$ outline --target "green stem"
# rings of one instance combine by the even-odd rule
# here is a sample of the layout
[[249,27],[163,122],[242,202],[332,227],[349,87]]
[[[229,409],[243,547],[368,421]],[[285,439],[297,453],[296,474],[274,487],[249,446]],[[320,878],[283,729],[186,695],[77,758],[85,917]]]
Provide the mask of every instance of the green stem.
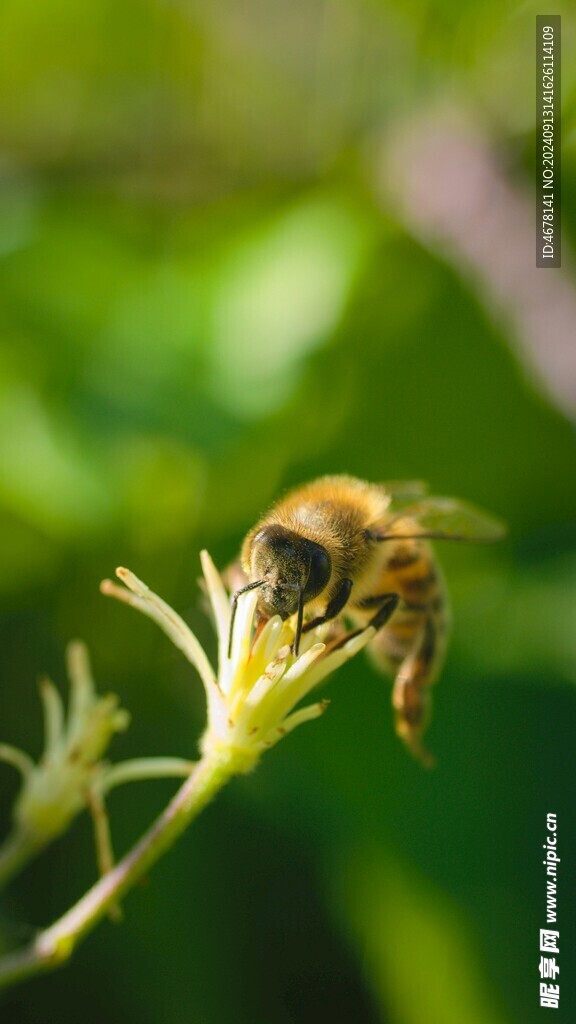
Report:
[[88,891],[77,903],[52,925],[40,933],[29,946],[0,960],[0,987],[7,987],[43,971],[52,969],[66,962],[78,944],[96,925],[100,920],[173,844],[179,836],[225,784],[239,770],[232,750],[217,754],[207,754],[196,766],[162,814],[126,856]]

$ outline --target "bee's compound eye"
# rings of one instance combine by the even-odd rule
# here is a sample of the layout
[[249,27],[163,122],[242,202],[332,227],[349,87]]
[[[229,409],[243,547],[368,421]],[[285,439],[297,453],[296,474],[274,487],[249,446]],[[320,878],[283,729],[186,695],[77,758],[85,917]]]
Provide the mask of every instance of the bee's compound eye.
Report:
[[310,558],[310,570],[307,584],[304,593],[305,600],[309,600],[321,593],[328,583],[330,579],[332,568],[331,559],[326,549],[322,546],[314,542],[308,541],[308,547]]

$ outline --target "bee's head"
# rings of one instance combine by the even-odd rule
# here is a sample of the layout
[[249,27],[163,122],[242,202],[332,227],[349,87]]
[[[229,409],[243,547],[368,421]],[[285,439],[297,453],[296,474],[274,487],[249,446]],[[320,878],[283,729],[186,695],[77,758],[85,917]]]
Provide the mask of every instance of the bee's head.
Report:
[[305,603],[321,593],[329,581],[331,573],[331,559],[325,548],[278,524],[270,524],[260,529],[253,537],[250,550],[250,577],[255,582],[260,581],[258,607],[261,613],[267,617],[278,615],[284,620],[301,609]]

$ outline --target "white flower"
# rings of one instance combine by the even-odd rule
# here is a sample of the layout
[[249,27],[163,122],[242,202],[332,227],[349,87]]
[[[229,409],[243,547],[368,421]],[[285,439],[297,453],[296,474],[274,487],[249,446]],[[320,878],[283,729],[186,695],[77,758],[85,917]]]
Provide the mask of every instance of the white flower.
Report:
[[193,763],[177,758],[141,758],[110,765],[103,759],[114,734],[127,728],[130,718],[126,710],[119,707],[119,698],[113,694],[98,696],[95,690],[86,647],[77,640],[69,645],[66,654],[71,690],[68,715],[58,691],[50,680],[42,679],[40,689],[44,710],[45,749],[37,763],[25,752],[7,744],[0,744],[0,759],[20,770],[23,782],[13,809],[13,829],[0,850],[0,885],[8,880],[24,862],[37,854],[55,838],[66,830],[74,817],[87,806],[93,817],[99,866],[102,873],[110,868],[113,857],[103,797],[111,788],[124,782],[153,777],[187,776],[193,768]]
[[231,603],[220,576],[206,551],[201,553],[202,567],[215,621],[218,639],[218,675],[214,671],[206,654],[195,636],[179,615],[127,569],[119,568],[116,574],[128,590],[108,581],[102,583],[103,592],[126,602],[155,620],[197,669],[206,692],[208,721],[199,746],[204,757],[214,756],[232,760],[236,772],[250,771],[264,751],[271,747],[298,725],[320,716],[328,704],[324,700],[301,707],[296,707],[323,679],[367,644],[376,632],[371,626],[346,640],[344,632],[328,643],[327,634],[334,632],[331,623],[303,634],[298,657],[293,654],[294,618],[283,622],[278,616],[268,620],[254,641],[254,624],[257,596],[253,590],[240,596],[234,623],[230,659],[228,655]]
[[44,707],[45,742],[43,754],[37,764],[25,753],[5,744],[0,745],[0,757],[19,769],[23,777],[23,784],[15,804],[13,815],[16,826],[28,834],[36,836],[43,844],[64,831],[73,817],[85,807],[97,773],[102,771],[101,759],[108,747],[114,733],[125,729],[129,722],[128,712],[118,707],[118,698],[112,694],[100,697],[95,692],[86,650],[80,642],[68,645],[67,661],[71,687],[70,705],[67,720],[62,700],[54,684],[48,679],[41,680],[41,695]]

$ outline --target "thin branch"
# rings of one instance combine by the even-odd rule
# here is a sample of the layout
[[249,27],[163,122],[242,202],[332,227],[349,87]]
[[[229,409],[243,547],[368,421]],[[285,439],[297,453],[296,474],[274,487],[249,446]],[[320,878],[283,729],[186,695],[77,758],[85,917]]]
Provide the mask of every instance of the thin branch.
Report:
[[69,910],[56,922],[38,935],[30,945],[0,960],[0,988],[15,984],[37,974],[63,965],[70,957],[79,943],[173,844],[180,835],[237,770],[233,755],[204,757],[180,788],[162,814],[126,856],[102,878]]

